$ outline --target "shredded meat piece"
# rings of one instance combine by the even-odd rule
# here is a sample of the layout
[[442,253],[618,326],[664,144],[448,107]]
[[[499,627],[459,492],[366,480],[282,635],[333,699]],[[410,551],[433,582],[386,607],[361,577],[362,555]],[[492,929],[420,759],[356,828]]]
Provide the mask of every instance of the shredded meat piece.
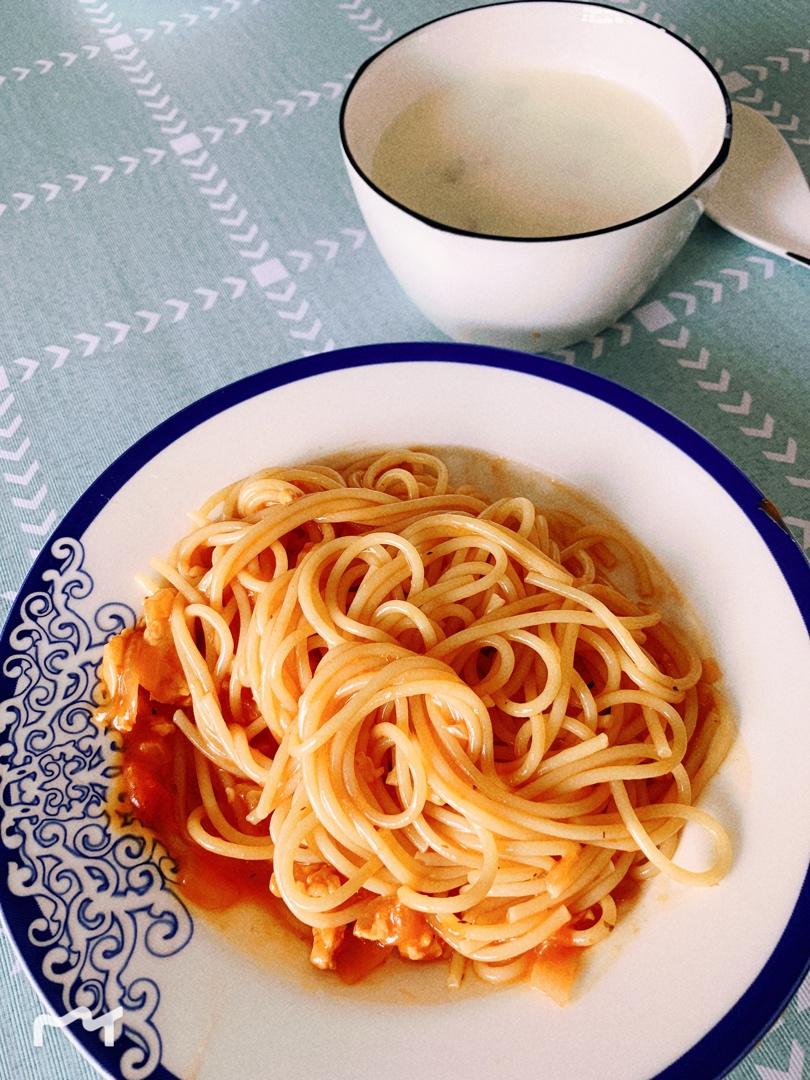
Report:
[[[314,897],[325,897],[335,892],[342,883],[340,876],[332,867],[324,863],[306,865],[296,864],[295,869],[296,878],[302,886],[307,895]],[[336,966],[335,956],[345,936],[346,926],[320,928],[314,927],[312,931],[313,942],[310,954],[310,963],[322,970],[334,970]],[[274,883],[271,878],[271,890]]]
[[437,959],[444,953],[442,943],[421,913],[416,912],[390,897],[382,897],[370,902],[365,911],[355,922],[354,933],[357,937],[397,947],[400,955],[407,959],[414,960]]
[[169,622],[175,591],[167,588],[159,590],[144,602],[144,624],[124,631],[105,644],[100,674],[108,697],[96,711],[97,722],[123,732],[131,731],[136,721],[140,686],[144,689],[154,701],[164,704],[177,704],[188,698],[189,690],[174,645]]

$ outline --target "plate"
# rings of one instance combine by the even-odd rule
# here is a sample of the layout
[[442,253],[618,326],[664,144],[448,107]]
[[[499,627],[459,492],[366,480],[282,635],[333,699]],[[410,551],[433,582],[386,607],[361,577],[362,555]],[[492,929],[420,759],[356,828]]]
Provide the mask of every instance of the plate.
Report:
[[[806,876],[810,843],[810,728],[805,712],[810,696],[810,569],[800,549],[755,487],[707,441],[663,410],[602,378],[540,358],[483,347],[427,343],[366,346],[294,362],[234,383],[175,415],[131,448],[88,489],[44,547],[13,606],[0,642],[0,896],[5,918],[30,976],[55,1015],[84,1009],[67,1030],[96,1065],[114,1077],[193,1077],[202,1080],[255,1076],[358,1078],[524,1077],[538,1073],[560,1080],[717,1076],[731,1067],[767,1028],[807,970],[810,890]],[[436,968],[383,970],[353,989],[311,970],[293,940],[272,933],[255,911],[219,920],[193,912],[165,879],[166,855],[140,832],[111,829],[105,799],[113,769],[109,737],[94,726],[89,707],[103,642],[134,618],[140,596],[133,577],[187,529],[186,513],[217,488],[262,466],[314,459],[339,448],[398,444],[465,445],[528,464],[599,499],[654,552],[702,619],[726,678],[740,730],[734,749],[702,802],[731,828],[736,860],[727,878],[713,889],[685,889],[656,879],[611,939],[595,951],[574,1001],[562,1010],[529,988],[446,991]],[[696,840],[687,828],[680,849],[687,860]]]

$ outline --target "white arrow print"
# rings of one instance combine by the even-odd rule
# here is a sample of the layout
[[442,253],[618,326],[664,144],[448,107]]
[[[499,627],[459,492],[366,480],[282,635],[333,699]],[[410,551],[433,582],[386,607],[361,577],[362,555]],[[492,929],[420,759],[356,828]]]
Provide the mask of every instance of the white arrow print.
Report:
[[[28,486],[30,482],[39,470],[40,464],[38,460],[35,460],[24,473],[17,474],[13,473],[4,473],[4,479],[6,483],[24,487]],[[22,457],[25,451],[30,445],[30,441],[26,438],[24,446],[21,446],[22,453],[18,450],[19,457],[15,459],[18,460]],[[10,452],[6,452],[0,451],[0,457],[4,457],[7,461],[10,457]]]
[[696,299],[694,295],[681,292],[670,292],[669,296],[674,299],[679,299],[684,301],[685,305],[685,317],[690,315],[696,310]]
[[338,8],[342,10],[356,10],[364,0],[347,0],[347,2],[343,2],[338,5]]
[[795,463],[798,449],[797,442],[793,437],[789,437],[784,452],[763,450],[763,455],[770,460],[791,465]]
[[747,436],[768,439],[772,437],[774,426],[774,419],[770,414],[766,414],[764,420],[762,427],[758,428],[746,427],[740,427],[740,431]]
[[[794,517],[787,517],[783,520],[790,526],[802,529],[803,533],[801,542],[804,549],[810,548],[810,521]],[[766,1070],[762,1067],[758,1067],[763,1080],[778,1080],[776,1079],[795,1075],[768,1069]],[[802,1080],[802,1074],[799,1072],[795,1074],[796,1080]]]
[[752,401],[752,396],[748,391],[744,391],[740,398],[740,402],[736,405],[724,403],[719,403],[719,408],[724,411],[732,414],[748,416],[750,412]]
[[1,419],[8,410],[9,410],[15,399],[13,394],[9,394],[0,404],[0,417]]
[[129,156],[119,156],[118,161],[125,165],[124,175],[130,175],[138,166],[140,162],[140,159]]
[[81,49],[87,53],[88,59],[92,59],[96,57],[100,50],[100,46],[88,45],[82,45]]
[[205,288],[197,288],[193,291],[199,295],[204,297],[203,311],[209,310],[216,302],[219,296],[219,293],[213,290]]
[[173,307],[176,309],[176,313],[172,321],[174,324],[184,319],[189,306],[187,302],[175,299],[171,299],[163,302],[167,306]]
[[298,91],[298,96],[306,98],[308,102],[307,109],[310,109],[320,101],[320,93],[307,90]]
[[177,107],[173,107],[168,113],[154,113],[154,120],[159,123],[172,123],[176,118],[179,111]]
[[232,125],[234,129],[234,134],[237,135],[242,134],[248,125],[248,121],[246,119],[238,117],[231,117],[226,119],[226,123]]
[[185,167],[199,168],[208,160],[209,156],[208,151],[204,150],[195,158],[188,157],[182,158],[182,162]]
[[30,498],[18,497],[13,497],[11,501],[14,506],[22,509],[31,510],[37,510],[47,494],[48,488],[44,483],[38,490],[35,495]]
[[0,438],[11,438],[16,433],[22,422],[22,417],[18,414],[11,422],[9,426],[4,428],[0,428]]
[[63,65],[65,68],[69,67],[74,63],[77,58],[77,54],[68,52],[60,52],[58,56],[66,59]]
[[722,284],[702,279],[694,282],[695,287],[707,288],[711,290],[712,294],[711,301],[713,304],[718,302],[722,299],[723,288]]
[[723,367],[719,381],[715,382],[698,380],[698,385],[701,389],[714,392],[725,393],[730,385],[730,374],[728,370]]
[[49,352],[55,355],[56,359],[52,366],[52,371],[61,368],[70,353],[70,349],[54,345],[45,347],[45,352]]
[[218,212],[230,212],[236,204],[238,200],[238,195],[234,192],[222,203],[209,202],[209,208]]
[[233,291],[231,297],[232,300],[238,299],[244,293],[247,283],[245,279],[234,277],[225,277],[221,280],[225,283],[233,286]]
[[164,94],[160,100],[156,101],[148,101],[144,102],[145,107],[150,110],[156,111],[157,110],[165,109],[171,100],[169,94]]
[[176,26],[175,22],[168,20],[159,20],[158,25],[164,28],[164,34],[171,34]]
[[228,186],[228,180],[223,178],[215,187],[200,187],[199,189],[200,193],[206,196],[221,196]]
[[45,200],[46,203],[51,201],[58,195],[61,190],[61,185],[50,183],[42,183],[38,185],[42,190],[47,192]]
[[115,335],[112,344],[116,346],[122,343],[125,339],[131,327],[130,325],[115,321],[108,321],[104,325],[115,332]]
[[312,350],[302,350],[301,355],[304,356],[310,356],[325,352],[333,351],[336,346],[335,340],[330,338],[322,347],[314,351]]
[[767,56],[766,60],[774,62],[778,64],[782,73],[786,72],[789,68],[789,60],[787,57]]
[[769,118],[777,118],[781,113],[781,102],[775,101],[772,107],[767,110],[760,110],[761,114],[762,115]]
[[791,485],[802,488],[810,488],[810,476],[806,477],[787,476],[786,478]]
[[326,249],[326,253],[324,256],[325,261],[331,261],[335,256],[339,248],[339,243],[328,239],[315,240],[315,246],[319,246]]
[[353,238],[352,249],[355,250],[362,246],[366,238],[366,234],[365,231],[353,228],[345,228],[340,231],[345,235]]
[[367,32],[369,33],[378,31],[382,28],[383,22],[382,18],[378,18],[372,23],[366,24],[366,23],[358,25],[358,29],[363,32]]
[[800,55],[802,63],[806,63],[810,62],[810,49],[808,49],[797,47],[788,47],[786,51]]
[[211,137],[209,141],[212,145],[217,143],[222,137],[224,133],[224,129],[213,126],[207,126],[202,129],[204,133],[210,133]]
[[34,200],[35,196],[31,194],[22,192],[13,192],[13,198],[19,200],[21,205],[17,207],[18,212],[21,212],[28,208]]
[[730,268],[720,269],[720,273],[735,278],[737,281],[736,291],[739,292],[743,291],[748,288],[749,276],[747,272]]
[[74,336],[74,340],[76,340],[84,343],[86,347],[82,353],[82,357],[85,358],[93,355],[97,348],[100,342],[100,337],[89,333],[81,333]]
[[91,168],[99,174],[99,184],[106,183],[114,171],[113,167],[102,165],[96,165]]
[[183,118],[180,122],[172,126],[162,126],[161,131],[167,135],[174,136],[181,135],[188,125],[188,121]]
[[209,20],[215,19],[220,12],[220,8],[218,7],[207,5],[203,5],[202,10],[209,13]]
[[192,173],[191,175],[192,179],[201,182],[210,182],[218,172],[218,166],[214,163],[206,172],[200,173]]
[[766,79],[768,75],[768,70],[764,67],[756,65],[743,65],[743,70],[750,70],[756,73],[760,82]]
[[290,258],[293,258],[299,261],[298,272],[303,272],[308,268],[312,261],[313,256],[310,252],[295,250],[291,250],[287,253]]
[[[230,228],[240,228],[243,224],[247,216],[247,209],[243,207],[235,217],[227,218],[220,218],[220,223],[224,226]],[[230,239],[234,239],[233,234]]]
[[738,95],[738,100],[742,103],[758,104],[764,99],[764,92],[761,87],[757,87],[752,94],[746,95]]
[[246,259],[257,260],[264,258],[269,249],[269,242],[265,240],[254,250],[240,250],[240,255]]
[[[760,1080],[802,1080],[804,1072],[805,1053],[797,1039],[792,1039],[791,1048],[787,1071],[758,1065],[756,1067]],[[794,518],[786,518],[785,522],[800,527],[804,527],[803,546],[807,547],[810,542],[810,522]]]
[[24,80],[28,75],[31,69],[19,67],[15,67],[11,69],[13,73],[18,73],[17,81],[20,82]]
[[658,343],[666,347],[678,348],[680,349],[685,348],[689,340],[689,330],[683,325],[677,338],[668,339],[664,338],[658,338]]
[[296,107],[296,102],[287,99],[275,100],[275,104],[281,107],[284,118],[287,117],[293,112]]
[[114,59],[120,64],[124,62],[132,62],[139,54],[139,50],[137,46],[135,46],[127,52],[116,52]]
[[34,62],[41,70],[41,74],[46,74],[54,66],[52,61],[48,59],[40,59]]
[[790,123],[776,123],[775,127],[780,130],[790,132],[797,131],[799,124],[799,119],[797,115],[793,114]]
[[604,338],[601,336],[597,336],[589,340],[592,345],[591,359],[598,359],[603,354],[604,348]]
[[273,115],[272,111],[261,108],[252,108],[251,112],[259,116],[259,126],[263,126],[267,124]]
[[334,100],[343,90],[343,84],[334,82],[325,82],[321,84],[324,89],[329,92],[328,95],[330,100]]
[[313,341],[321,331],[322,325],[320,319],[316,318],[309,330],[305,331],[290,330],[290,336],[300,340]]
[[124,64],[120,67],[122,71],[133,74],[140,74],[144,69],[146,65],[146,61],[143,57],[137,64],[133,65]]
[[348,16],[350,20],[364,21],[372,15],[372,10],[370,7],[366,7],[362,13],[352,14]]
[[[19,462],[25,455],[30,448],[30,439],[25,437],[16,450],[6,450],[0,449],[0,460],[5,460]],[[20,482],[14,474],[4,474],[8,481],[13,483]],[[34,463],[38,468],[38,462]],[[33,475],[36,469],[30,474]]]
[[84,187],[87,182],[88,177],[75,174],[67,174],[66,179],[75,182],[72,190],[74,193],[79,191]]
[[632,326],[630,324],[618,323],[612,324],[612,329],[613,329],[620,333],[620,346],[626,346],[632,338],[633,330]]
[[162,84],[158,81],[153,88],[147,89],[139,89],[135,92],[140,96],[150,98],[157,96],[162,88]]
[[1,203],[0,204],[0,217],[4,213],[7,208],[7,204]]
[[256,224],[252,224],[248,230],[248,231],[243,234],[230,234],[230,239],[237,243],[242,243],[249,244],[253,242],[258,232],[258,228]]
[[774,260],[766,257],[754,255],[747,257],[746,261],[753,263],[761,264],[763,267],[763,275],[764,279],[769,279],[773,277],[775,264]]
[[154,72],[151,69],[142,75],[134,76],[130,77],[129,81],[132,85],[141,86],[146,86],[151,82],[154,77]]
[[56,520],[56,514],[55,510],[51,510],[44,520],[39,524],[35,524],[27,522],[22,523],[20,527],[23,532],[30,535],[37,535],[44,536],[49,533]]
[[25,372],[21,380],[23,382],[28,381],[39,367],[39,362],[29,358],[21,357],[13,361],[18,365],[24,368]]
[[701,347],[699,353],[698,360],[692,360],[685,358],[679,358],[677,363],[685,368],[700,370],[706,370],[710,358],[710,354],[708,349]]
[[150,147],[144,148],[144,153],[148,155],[151,159],[150,165],[155,165],[161,162],[166,154],[166,150]]
[[264,293],[265,297],[273,301],[285,303],[289,302],[297,289],[295,282],[290,282],[282,292],[276,292],[269,290]]
[[369,42],[381,43],[385,43],[389,41],[393,35],[393,31],[389,28],[383,35],[373,35],[368,37]]
[[186,25],[189,27],[193,26],[198,20],[199,16],[197,14],[189,13],[181,13],[179,17],[180,18],[186,21]]
[[142,332],[143,334],[151,333],[161,318],[161,314],[147,310],[140,310],[135,313],[137,317],[142,318],[146,320],[146,324]]
[[300,322],[304,317],[309,309],[309,303],[303,299],[296,310],[283,310],[278,312],[279,317],[297,322]]

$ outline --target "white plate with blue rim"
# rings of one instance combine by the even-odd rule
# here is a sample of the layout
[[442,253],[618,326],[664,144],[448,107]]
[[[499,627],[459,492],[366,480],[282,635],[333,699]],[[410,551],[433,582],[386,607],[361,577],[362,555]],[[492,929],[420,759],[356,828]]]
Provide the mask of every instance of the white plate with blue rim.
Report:
[[[726,1073],[766,1031],[809,967],[810,727],[810,566],[763,494],[705,439],[657,406],[599,377],[544,359],[484,347],[427,343],[366,346],[290,363],[236,382],[176,414],[131,448],[88,489],[44,546],[11,611],[0,641],[0,900],[7,925],[29,975],[54,1016],[79,1013],[67,1031],[99,1069],[113,1077],[208,1080],[271,1075],[299,1078],[523,1077],[540,1073],[555,1080],[710,1077]],[[141,596],[134,577],[187,530],[187,513],[218,488],[263,466],[313,460],[339,449],[396,444],[465,445],[536,468],[605,503],[658,558],[700,617],[725,677],[740,734],[702,803],[730,826],[736,854],[729,876],[712,889],[683,889],[654,879],[631,914],[589,964],[571,1004],[562,1010],[530,988],[448,991],[435,967],[382,969],[357,987],[345,987],[308,967],[305,947],[271,933],[253,916],[223,922],[193,910],[171,883],[171,860],[141,829],[111,822],[107,797],[116,762],[110,738],[92,721],[92,699],[103,643],[135,618]]]

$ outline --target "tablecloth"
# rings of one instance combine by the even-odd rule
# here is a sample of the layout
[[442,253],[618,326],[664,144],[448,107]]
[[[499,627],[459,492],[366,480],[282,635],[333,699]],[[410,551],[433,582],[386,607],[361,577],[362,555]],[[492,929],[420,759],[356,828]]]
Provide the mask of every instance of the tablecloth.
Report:
[[[156,423],[222,383],[307,353],[374,341],[435,339],[441,336],[403,296],[366,233],[340,160],[336,123],[342,94],[357,66],[392,37],[463,4],[445,0],[3,0],[0,17],[0,620],[38,550],[62,515],[105,466]],[[642,302],[607,331],[558,353],[557,360],[600,372],[656,401],[697,428],[743,468],[779,508],[800,544],[810,549],[810,273],[735,239],[704,219],[672,267]],[[806,172],[810,169],[810,31],[806,0],[616,0],[615,5],[673,29],[695,45],[718,69],[732,98],[755,106],[785,134]],[[0,1080],[84,1080],[95,1074],[62,1032],[48,1030],[42,1048],[32,1047],[32,1021],[41,1008],[6,939],[0,939]],[[732,1074],[735,1080],[800,1080],[810,1046],[810,984],[806,981],[782,1017]]]

